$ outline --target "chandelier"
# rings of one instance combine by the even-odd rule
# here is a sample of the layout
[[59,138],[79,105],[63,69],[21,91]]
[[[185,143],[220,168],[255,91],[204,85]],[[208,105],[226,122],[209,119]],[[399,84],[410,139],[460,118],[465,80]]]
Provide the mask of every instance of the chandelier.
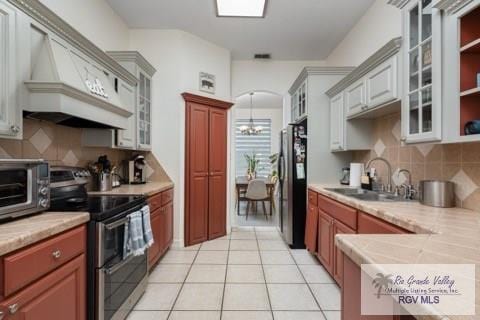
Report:
[[260,134],[263,128],[260,126],[255,126],[253,119],[253,98],[254,92],[250,93],[250,117],[248,125],[244,125],[239,128],[242,134],[245,135],[251,136],[252,135],[256,135]]

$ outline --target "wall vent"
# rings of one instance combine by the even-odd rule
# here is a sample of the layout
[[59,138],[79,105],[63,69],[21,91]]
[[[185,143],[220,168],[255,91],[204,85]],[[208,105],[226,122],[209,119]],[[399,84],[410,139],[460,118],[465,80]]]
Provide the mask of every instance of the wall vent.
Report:
[[254,59],[258,59],[265,60],[271,59],[271,54],[266,53],[263,53],[259,54],[254,54]]

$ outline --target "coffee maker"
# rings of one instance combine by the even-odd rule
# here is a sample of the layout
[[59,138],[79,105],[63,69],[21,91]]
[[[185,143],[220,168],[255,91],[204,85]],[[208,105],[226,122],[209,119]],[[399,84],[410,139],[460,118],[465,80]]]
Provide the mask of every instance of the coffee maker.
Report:
[[125,177],[127,177],[129,184],[146,184],[146,163],[144,155],[135,155],[132,159],[128,161],[125,167],[126,170]]

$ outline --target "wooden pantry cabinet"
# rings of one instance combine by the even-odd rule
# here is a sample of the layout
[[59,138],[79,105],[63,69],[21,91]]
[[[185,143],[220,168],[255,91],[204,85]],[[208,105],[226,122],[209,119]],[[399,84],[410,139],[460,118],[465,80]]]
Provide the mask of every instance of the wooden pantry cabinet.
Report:
[[82,226],[6,255],[0,258],[0,319],[4,320],[15,319],[59,320],[69,319],[74,320],[86,320],[86,227]]
[[172,188],[152,196],[148,199],[151,215],[151,225],[154,242],[148,251],[148,265],[150,270],[154,266],[167,251],[173,242],[173,201],[174,189]]
[[185,173],[185,245],[189,246],[226,235],[227,196],[226,192],[227,186],[227,111],[233,104],[231,103],[191,94],[185,92],[183,96],[186,102],[186,139],[185,146],[186,150]]

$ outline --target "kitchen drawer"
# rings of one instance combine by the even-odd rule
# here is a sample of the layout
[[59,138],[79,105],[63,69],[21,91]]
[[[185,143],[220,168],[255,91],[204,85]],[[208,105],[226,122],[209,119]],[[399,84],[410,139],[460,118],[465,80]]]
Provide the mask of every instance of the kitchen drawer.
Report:
[[8,255],[3,258],[4,295],[8,296],[38,279],[51,272],[72,259],[80,255],[86,251],[86,227],[82,226],[42,242]]
[[405,234],[410,232],[402,228],[387,222],[363,212],[359,212],[358,219],[358,233],[361,234]]
[[162,193],[157,193],[149,198],[148,201],[150,209],[150,212],[152,212],[158,209],[162,206]]
[[318,195],[318,207],[325,212],[335,219],[341,222],[354,230],[357,230],[357,211],[350,207],[344,205],[336,201],[321,195]]
[[311,190],[308,190],[308,206],[312,206],[316,207],[317,205],[317,193]]
[[161,193],[161,205],[163,206],[173,201],[173,199],[174,193],[172,188]]

